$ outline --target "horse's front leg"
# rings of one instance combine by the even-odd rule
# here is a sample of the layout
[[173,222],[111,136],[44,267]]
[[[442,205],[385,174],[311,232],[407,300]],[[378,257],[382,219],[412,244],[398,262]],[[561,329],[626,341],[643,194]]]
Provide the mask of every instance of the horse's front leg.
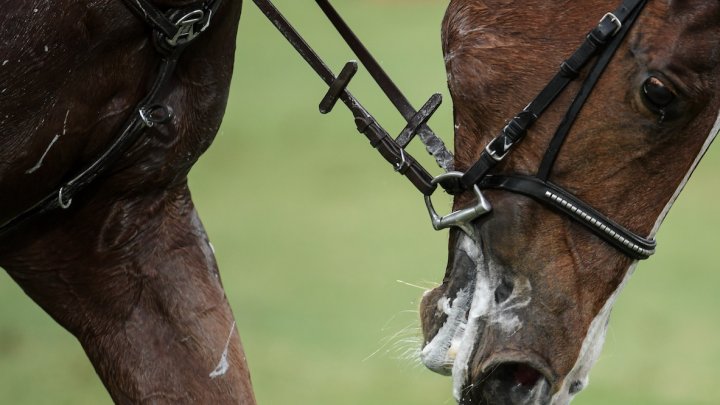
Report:
[[255,403],[247,367],[236,324],[224,293],[211,246],[191,201],[187,187],[184,183],[165,190],[130,197],[93,199],[83,206],[42,218],[34,229],[15,236],[1,248],[0,263],[30,296],[55,319],[78,338],[115,402],[120,404],[141,403]]

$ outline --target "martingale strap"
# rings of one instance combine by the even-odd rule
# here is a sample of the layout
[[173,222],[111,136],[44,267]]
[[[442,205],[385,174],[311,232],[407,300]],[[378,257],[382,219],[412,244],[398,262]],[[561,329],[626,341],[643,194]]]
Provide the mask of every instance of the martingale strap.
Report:
[[164,13],[145,0],[125,0],[126,5],[153,29],[155,37],[153,42],[161,58],[154,82],[145,96],[141,99],[133,110],[133,114],[127,119],[118,135],[97,159],[63,182],[61,186],[24,211],[0,225],[0,237],[16,229],[29,220],[50,211],[58,209],[67,209],[72,205],[73,197],[111,169],[148,128],[169,122],[172,118],[172,109],[162,104],[161,93],[175,72],[178,60],[184,50],[197,36],[208,28],[212,14],[219,6],[222,0],[214,0],[195,9],[171,10]]

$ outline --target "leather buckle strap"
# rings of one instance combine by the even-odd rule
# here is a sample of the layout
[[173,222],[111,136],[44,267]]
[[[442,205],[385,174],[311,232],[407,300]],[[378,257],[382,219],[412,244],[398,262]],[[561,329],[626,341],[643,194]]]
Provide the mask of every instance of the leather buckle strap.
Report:
[[141,19],[155,30],[155,45],[159,52],[165,55],[171,54],[174,50],[190,43],[209,27],[213,15],[222,0],[214,0],[204,3],[200,7],[184,9],[175,9],[163,12],[147,0],[125,0],[126,5]]
[[[612,12],[607,12],[600,21],[598,28],[603,32],[607,32],[607,36],[610,37],[615,35],[622,29],[623,25],[622,21]],[[612,31],[605,31],[604,28],[609,25],[615,26]]]
[[[580,112],[595,86],[598,82],[609,63],[641,12],[642,8],[636,6],[630,13],[625,16],[624,24],[620,30],[614,35],[612,41],[608,42],[604,51],[598,58],[594,65],[590,70],[572,102],[568,108],[563,119],[560,123],[547,148],[544,156],[538,169],[537,177],[543,180],[547,180],[550,175],[553,166],[563,144]],[[613,14],[610,16],[606,15],[603,20],[611,21],[618,18]],[[646,3],[643,1],[637,5],[641,6]],[[623,24],[621,21],[616,24]]]
[[622,29],[623,23],[611,12],[607,12],[599,22],[596,28],[591,31],[588,35],[588,39],[592,41],[595,46],[599,47],[606,43]]
[[165,38],[165,41],[172,47],[180,46],[188,43],[194,40],[199,35],[209,26],[212,15],[212,10],[208,9],[196,9],[186,13],[178,13],[179,17],[174,24],[177,30],[173,36]]

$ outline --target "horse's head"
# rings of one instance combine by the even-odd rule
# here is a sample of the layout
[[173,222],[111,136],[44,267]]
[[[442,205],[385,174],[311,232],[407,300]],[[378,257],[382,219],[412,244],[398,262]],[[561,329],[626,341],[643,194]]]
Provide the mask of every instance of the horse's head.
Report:
[[[533,199],[503,190],[484,190],[494,210],[464,227],[450,231],[449,259],[443,285],[425,294],[421,310],[425,343],[423,362],[434,371],[453,375],[455,398],[462,403],[483,404],[566,403],[587,384],[589,371],[600,351],[613,301],[637,262],[578,223]],[[720,107],[720,6],[717,0],[649,1],[639,16],[581,110],[551,170],[549,179],[618,223],[641,236],[652,236],[718,129],[716,121]],[[597,1],[556,2],[540,1],[452,0],[444,20],[443,42],[449,85],[455,108],[456,167],[462,172],[475,163],[485,146],[513,115],[533,99],[557,70],[560,63],[583,41],[583,36],[613,4]],[[536,175],[551,138],[587,73],[582,74],[532,128],[524,140],[492,173]],[[473,193],[464,193],[454,199],[457,210],[472,203]]]

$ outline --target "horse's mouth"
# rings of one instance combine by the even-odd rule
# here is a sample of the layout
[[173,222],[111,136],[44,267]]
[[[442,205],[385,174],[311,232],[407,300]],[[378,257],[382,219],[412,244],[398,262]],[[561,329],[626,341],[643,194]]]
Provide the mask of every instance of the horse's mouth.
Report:
[[[502,347],[496,352],[486,344],[484,335],[489,332],[509,336],[518,332],[523,327],[518,312],[529,304],[531,288],[528,281],[517,276],[509,275],[485,259],[479,243],[462,233],[455,246],[454,258],[446,283],[436,291],[428,293],[424,301],[424,328],[429,338],[421,353],[422,362],[431,370],[444,375],[453,375],[453,396],[461,404],[549,404],[549,396],[554,378],[545,362],[530,355],[515,352],[502,354]],[[479,367],[472,365],[482,363]]]

